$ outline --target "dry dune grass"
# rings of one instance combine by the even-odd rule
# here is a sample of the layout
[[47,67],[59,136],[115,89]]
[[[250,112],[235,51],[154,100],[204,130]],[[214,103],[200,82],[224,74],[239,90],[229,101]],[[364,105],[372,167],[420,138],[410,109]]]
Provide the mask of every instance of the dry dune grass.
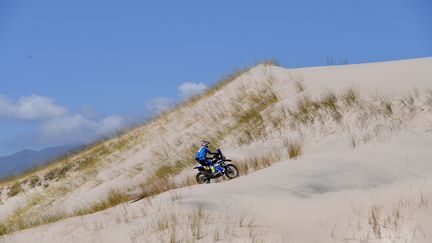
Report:
[[130,233],[129,238],[133,242],[218,242],[216,241],[229,242],[242,239],[246,239],[250,242],[265,242],[265,239],[271,236],[265,231],[265,227],[255,224],[253,220],[245,216],[229,215],[223,215],[208,211],[198,205],[187,211],[178,209],[175,205],[171,205],[170,209],[160,212],[154,217],[149,226],[135,229]]
[[23,207],[19,207],[12,213],[7,217],[0,223],[0,235],[10,234],[10,233],[24,229],[35,227],[41,225],[50,223],[55,222],[61,219],[65,218],[65,214],[61,212],[52,212],[42,215],[34,216],[28,215],[28,209],[39,204],[43,199],[43,198],[39,196],[34,196],[36,197],[31,198],[27,205]]
[[347,220],[348,229],[342,229],[345,240],[351,242],[357,241],[362,242],[384,241],[407,242],[427,242],[427,238],[431,237],[431,235],[426,234],[424,230],[430,228],[430,220],[422,220],[421,214],[426,215],[432,213],[432,200],[429,194],[425,194],[421,191],[416,198],[409,198],[403,197],[390,203],[375,203],[365,210],[360,208],[354,208]]
[[274,147],[273,149],[266,151],[260,151],[260,153],[256,153],[248,155],[244,155],[241,157],[234,157],[233,160],[238,167],[240,171],[241,175],[246,175],[250,173],[270,166],[285,159],[295,159],[301,155],[303,151],[303,146],[302,142],[295,140],[291,140],[285,139],[283,142],[282,147]]
[[[227,127],[221,132],[222,136],[215,134],[212,140],[213,144],[221,144],[224,139],[229,139],[231,135],[238,136],[237,146],[247,145],[255,142],[269,140],[273,135],[268,133],[269,129],[275,125],[282,126],[290,124],[293,131],[301,131],[302,126],[310,127],[317,123],[329,127],[328,122],[334,121],[339,125],[343,119],[345,115],[354,109],[358,109],[362,111],[359,115],[368,119],[379,116],[386,118],[393,116],[397,104],[384,97],[375,97],[371,102],[361,98],[355,88],[351,88],[340,94],[328,91],[318,98],[313,98],[301,93],[294,108],[279,106],[277,114],[266,112],[274,109],[279,97],[266,86],[258,93],[250,96],[245,95],[239,96],[250,105],[244,108],[236,107],[235,117],[237,121],[233,127]],[[141,191],[139,198],[151,197],[172,189],[193,185],[195,181],[191,176],[179,182],[171,179],[190,167],[195,163],[192,159],[196,149],[195,145],[186,139],[178,143],[183,144],[181,148],[168,144],[153,151],[153,159],[162,165],[155,168],[147,180],[140,183]],[[20,217],[9,217],[2,226],[3,232],[11,232],[49,222],[54,222],[66,217],[89,214],[115,206],[131,199],[128,195],[128,188],[122,193],[113,193],[105,199],[94,203],[86,208],[80,209],[71,215],[57,213],[53,215],[43,216],[28,224],[24,224],[20,221]],[[270,166],[284,158],[295,159],[304,153],[304,143],[296,140],[286,140],[284,147],[267,153],[254,154],[248,157],[234,159],[240,168],[242,175]],[[81,169],[92,168],[88,171],[95,171],[101,158],[109,155],[114,147],[105,144],[100,145],[76,162]],[[42,180],[59,180],[75,167],[56,167],[47,171]],[[22,189],[22,184],[18,183],[9,188],[8,193],[12,196],[17,195]],[[358,138],[352,138],[353,148],[359,144]],[[180,156],[174,157],[167,151],[175,150]],[[4,226],[8,224],[16,226],[12,227]],[[409,103],[415,106],[414,100]],[[19,212],[12,215],[22,215]],[[191,137],[196,136],[190,133]]]
[[75,216],[80,216],[89,214],[97,212],[119,205],[119,204],[127,202],[131,200],[131,199],[130,195],[129,195],[124,192],[117,190],[111,190],[108,195],[106,199],[99,202],[93,204],[87,207],[76,210],[70,217]]
[[111,190],[107,198],[98,202],[92,204],[86,207],[81,208],[76,210],[72,213],[66,213],[60,210],[52,212],[42,213],[38,215],[33,215],[29,214],[28,209],[32,207],[32,206],[36,206],[44,200],[44,198],[40,196],[36,196],[32,198],[30,202],[24,207],[19,207],[3,221],[0,225],[0,236],[5,234],[9,234],[13,232],[59,221],[60,220],[72,217],[85,215],[95,213],[128,201],[131,199],[129,195],[124,192],[119,191]]
[[[169,144],[159,147],[153,151],[153,161],[157,164],[163,165],[156,168],[148,179],[140,184],[142,189],[140,197],[147,197],[159,194],[165,191],[180,187],[191,185],[195,183],[193,179],[188,177],[179,182],[172,182],[171,177],[175,176],[195,163],[191,158],[197,149],[195,145],[187,138],[197,136],[193,134],[189,134],[183,141],[179,141],[180,147]],[[45,168],[41,184],[48,185],[55,181],[59,181],[77,170],[91,175],[98,171],[105,158],[114,152],[131,145],[126,142],[128,138],[133,137],[133,143],[136,143],[136,134],[133,129],[132,135],[126,134],[121,134],[113,141],[108,140],[99,142],[86,149],[79,155]],[[237,107],[241,111],[235,114],[239,124],[251,126],[256,125],[259,121],[260,112],[261,112],[271,105],[277,102],[277,96],[272,92],[271,87],[267,85],[256,91],[255,94],[249,94],[245,92],[239,96],[243,103],[252,105],[245,109]],[[120,200],[110,200],[115,197],[108,195],[107,199],[96,202],[86,208],[79,209],[72,215],[57,214],[59,217],[50,217],[50,220],[58,220],[64,217],[69,217],[75,215],[81,215],[93,213],[116,205],[130,199],[126,196],[128,193],[127,189],[121,193],[110,193]],[[205,93],[201,98],[211,96],[215,90],[221,89],[225,85],[247,72],[249,69],[237,70],[233,73],[226,76],[220,83],[220,85]],[[236,123],[235,127],[226,127],[224,131],[218,131],[208,136],[214,146],[220,144],[221,140],[233,130],[241,129]],[[191,104],[195,102],[198,97],[196,97],[191,100],[170,111],[161,114],[159,118],[149,122],[166,121],[170,113],[180,112],[182,106],[188,109]],[[21,184],[17,183],[9,191],[9,196],[15,196],[20,192]],[[22,224],[17,228],[13,228],[9,227],[9,231],[26,228],[33,224]],[[253,139],[257,139],[264,136],[263,131],[253,135]],[[179,156],[173,156],[166,151],[176,151]],[[265,65],[275,65],[273,61],[269,61],[262,64]],[[223,111],[219,111],[219,116],[216,112],[216,119],[223,115]],[[274,82],[273,78],[269,78],[268,83]],[[234,104],[239,104],[239,101],[233,101]],[[38,182],[31,185],[38,185]],[[47,220],[40,220],[41,223]]]
[[[19,195],[26,188],[33,188],[45,185],[52,188],[55,183],[61,184],[77,172],[83,179],[82,184],[109,164],[108,158],[116,162],[117,157],[111,158],[111,154],[129,150],[138,144],[150,151],[151,155],[142,163],[131,169],[129,179],[139,176],[141,180],[136,184],[141,189],[139,198],[149,198],[170,190],[195,184],[194,176],[187,176],[178,181],[178,176],[190,169],[195,162],[193,156],[197,149],[195,141],[203,136],[200,121],[207,120],[216,121],[205,135],[214,147],[222,145],[235,149],[276,140],[283,141],[282,146],[267,151],[261,150],[248,156],[233,158],[243,175],[268,167],[284,159],[295,159],[305,153],[308,143],[333,133],[347,133],[351,138],[350,142],[353,149],[380,136],[379,132],[391,129],[401,124],[400,115],[419,110],[424,105],[419,97],[425,97],[425,103],[432,107],[432,91],[428,95],[418,94],[408,95],[398,100],[393,98],[379,95],[372,97],[361,96],[358,88],[352,87],[340,92],[329,90],[314,96],[310,94],[302,79],[290,80],[290,85],[297,93],[292,99],[293,103],[283,103],[274,85],[279,81],[270,73],[266,74],[264,79],[259,81],[260,85],[256,87],[247,81],[238,86],[234,96],[220,97],[216,94],[228,84],[249,72],[251,68],[244,68],[227,75],[220,83],[203,94],[181,104],[140,127],[134,128],[111,139],[96,143],[79,154],[45,168],[43,170],[14,179],[14,183],[7,182],[8,186],[4,188],[9,197]],[[38,214],[27,223],[22,220],[36,208],[35,203],[31,202],[13,212],[0,224],[0,235],[43,224],[57,221],[67,217],[90,214],[110,208],[131,200],[130,187],[112,191],[105,197],[69,214],[59,211],[49,214]],[[177,230],[170,231],[174,223],[179,224],[183,218],[176,212],[161,216],[154,224],[153,231],[164,232],[163,240],[184,239]],[[188,240],[194,241],[210,237],[214,240],[222,239],[221,231],[205,230],[198,226],[206,223],[192,224],[194,215],[188,217],[192,228],[187,236]],[[390,223],[383,224],[383,213],[379,206],[371,209],[369,216],[374,234],[382,234],[384,228],[389,227]],[[278,65],[274,61],[263,62],[263,66]],[[178,131],[172,139],[166,139],[174,130]],[[208,104],[200,104],[203,98],[211,100]],[[244,220],[238,220],[239,227],[245,226]],[[143,237],[138,234],[132,237],[139,240]],[[298,134],[297,138],[293,139],[290,134]],[[395,216],[388,216],[393,223]],[[173,196],[173,201],[179,200],[177,196]],[[182,121],[176,123],[176,118]]]
[[259,153],[259,154],[250,155],[241,157],[242,158],[233,158],[233,159],[238,167],[241,175],[246,175],[254,171],[256,171],[270,166],[277,162],[279,162],[282,158],[282,156],[279,150],[274,150],[272,151]]

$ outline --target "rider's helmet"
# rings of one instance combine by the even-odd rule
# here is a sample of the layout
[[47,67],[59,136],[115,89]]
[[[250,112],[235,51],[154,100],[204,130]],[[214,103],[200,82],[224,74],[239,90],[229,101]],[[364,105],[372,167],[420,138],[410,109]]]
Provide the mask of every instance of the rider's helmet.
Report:
[[203,146],[207,147],[209,144],[209,142],[207,141],[202,141],[201,144],[201,146]]

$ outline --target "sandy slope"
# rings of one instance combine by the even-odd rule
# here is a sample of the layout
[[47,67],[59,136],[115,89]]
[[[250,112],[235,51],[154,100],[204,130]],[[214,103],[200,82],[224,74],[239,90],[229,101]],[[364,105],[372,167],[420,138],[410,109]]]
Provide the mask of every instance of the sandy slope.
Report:
[[[135,229],[152,223],[151,219],[176,207],[181,211],[187,211],[199,205],[212,213],[222,212],[237,216],[246,215],[254,220],[257,224],[271,226],[274,233],[282,235],[285,242],[332,242],[352,239],[356,240],[374,238],[371,228],[362,216],[373,205],[397,203],[401,200],[415,200],[419,198],[421,190],[431,197],[432,145],[432,132],[404,132],[395,136],[384,144],[363,146],[355,150],[349,148],[336,136],[329,141],[332,145],[330,149],[327,143],[311,149],[310,153],[295,161],[283,161],[271,167],[241,178],[223,183],[195,186],[166,193],[155,199],[153,204],[160,205],[153,214],[138,217],[130,216],[130,220],[116,219],[126,207],[130,215],[139,214],[142,207],[151,212],[145,200],[81,218],[77,217],[52,225],[24,231],[10,238],[5,238],[3,242],[39,242],[126,242],[130,242]],[[397,234],[389,233],[388,239],[412,242],[429,242],[432,236],[431,217],[422,222],[415,218],[406,217],[402,222]],[[361,224],[361,230],[353,230],[349,224],[350,220]],[[224,219],[215,226],[226,231]],[[231,238],[233,242],[243,241],[247,242],[251,239]],[[154,230],[146,229],[143,239]],[[432,214],[432,209],[429,204],[426,216]],[[416,226],[421,230],[422,234],[415,235]],[[264,234],[266,240],[271,241],[274,237]],[[413,208],[406,215],[411,215],[417,209]],[[173,202],[171,198],[174,193],[178,199]],[[165,241],[157,236],[156,240]]]
[[[180,201],[184,204],[201,202],[211,207],[221,202],[226,207],[239,211],[244,211],[273,226],[280,228],[286,233],[288,242],[333,242],[332,235],[337,239],[348,239],[352,237],[347,226],[348,218],[353,209],[369,206],[375,204],[395,202],[400,199],[408,198],[415,199],[420,197],[419,191],[431,192],[432,150],[432,132],[405,132],[395,136],[384,144],[376,144],[364,146],[354,150],[341,143],[342,138],[335,136],[313,149],[305,156],[295,161],[284,161],[271,167],[234,181],[202,187],[182,192],[184,199]],[[415,227],[407,222],[400,237],[404,239],[411,239]],[[432,226],[426,224],[427,239],[423,242],[428,242],[432,236]],[[367,239],[367,231],[357,233],[364,234],[364,239]]]
[[[233,134],[221,143],[228,155],[238,159],[243,156],[258,155],[271,148],[281,150],[282,139],[301,139],[304,145],[304,155],[295,160],[284,159],[270,167],[231,181],[207,185],[198,185],[165,193],[150,200],[144,200],[131,204],[124,204],[95,214],[67,219],[53,224],[26,230],[1,238],[1,242],[143,242],[169,242],[173,235],[181,242],[210,241],[254,242],[262,240],[266,242],[362,242],[432,242],[432,236],[432,158],[432,105],[428,105],[429,90],[432,86],[432,58],[417,59],[379,63],[294,69],[259,66],[229,85],[223,90],[199,104],[192,110],[185,112],[185,117],[210,107],[219,95],[225,98],[238,95],[240,89],[257,89],[263,79],[273,78],[272,88],[279,98],[279,103],[269,109],[276,109],[277,105],[295,106],[297,100],[305,95],[317,97],[327,90],[341,92],[351,87],[356,87],[364,99],[376,99],[383,96],[393,102],[392,116],[381,116],[378,111],[364,118],[356,109],[345,112],[342,123],[336,123],[326,118],[322,124],[303,125],[293,130],[288,124],[277,130],[269,129],[264,139],[240,146],[232,142],[242,134]],[[125,176],[124,172],[151,156],[151,139],[143,143],[117,156],[113,161],[120,161],[102,170],[94,180],[89,180],[56,203],[68,211],[85,202],[95,200],[113,186],[119,188],[132,185],[136,179]],[[202,237],[197,237],[190,221],[197,207],[202,207],[211,218],[202,222]],[[174,120],[167,126],[168,136],[187,136],[201,124],[178,130],[179,123]],[[177,215],[168,229],[161,229],[158,219],[174,217],[165,215]],[[412,111],[398,103],[408,95],[415,97]],[[0,213],[6,214],[12,206],[11,202],[0,206]],[[300,92],[294,88],[296,83],[302,83],[306,90]],[[227,120],[215,124],[215,128],[233,122]],[[243,223],[244,216],[249,223]]]

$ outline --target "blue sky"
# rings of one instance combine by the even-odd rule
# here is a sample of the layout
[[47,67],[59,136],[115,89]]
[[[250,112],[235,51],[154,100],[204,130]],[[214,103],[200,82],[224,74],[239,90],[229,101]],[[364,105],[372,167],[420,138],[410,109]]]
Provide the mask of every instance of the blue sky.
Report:
[[348,0],[310,1],[143,1],[31,1],[12,0],[0,2],[0,135],[0,156],[25,148],[40,148],[68,143],[86,142],[97,136],[104,135],[130,122],[140,120],[214,83],[224,74],[237,67],[248,65],[265,58],[275,58],[285,67],[296,67],[326,65],[328,57],[337,60],[348,59],[348,63],[359,63],[432,56],[432,2],[428,0],[374,0],[352,1]]

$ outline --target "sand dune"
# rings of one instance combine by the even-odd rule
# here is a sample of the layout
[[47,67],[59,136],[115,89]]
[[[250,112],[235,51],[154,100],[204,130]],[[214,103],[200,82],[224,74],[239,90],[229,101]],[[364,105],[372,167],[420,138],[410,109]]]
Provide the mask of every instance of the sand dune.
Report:
[[[51,183],[46,189],[36,188],[8,199],[3,191],[3,203],[0,207],[0,217],[7,218],[18,204],[24,205],[36,193],[69,183],[64,195],[51,197],[50,203],[41,203],[27,210],[33,214],[42,207],[47,213],[59,210],[70,213],[82,206],[99,201],[113,189],[135,193],[133,189],[149,181],[161,165],[159,158],[164,156],[160,149],[175,147],[176,151],[166,152],[167,158],[191,149],[190,144],[199,143],[199,129],[212,128],[205,136],[217,139],[225,153],[243,168],[244,175],[236,179],[212,184],[186,186],[132,203],[125,203],[88,215],[71,217],[49,224],[27,229],[2,236],[0,242],[273,242],[432,242],[432,236],[432,101],[432,58],[416,59],[377,63],[292,69],[269,65],[259,65],[212,93],[184,106],[149,124],[131,131],[127,136],[131,145],[109,153],[90,176],[82,172],[70,172],[66,178]],[[195,172],[189,167],[168,175],[176,183],[185,178],[193,178]],[[298,144],[301,148],[301,157],[290,157],[289,144]],[[268,156],[273,158],[268,167],[258,170],[252,161],[264,161]],[[165,165],[175,165],[179,161],[167,159]],[[209,113],[217,106],[219,110]],[[244,110],[249,111],[237,117]]]

